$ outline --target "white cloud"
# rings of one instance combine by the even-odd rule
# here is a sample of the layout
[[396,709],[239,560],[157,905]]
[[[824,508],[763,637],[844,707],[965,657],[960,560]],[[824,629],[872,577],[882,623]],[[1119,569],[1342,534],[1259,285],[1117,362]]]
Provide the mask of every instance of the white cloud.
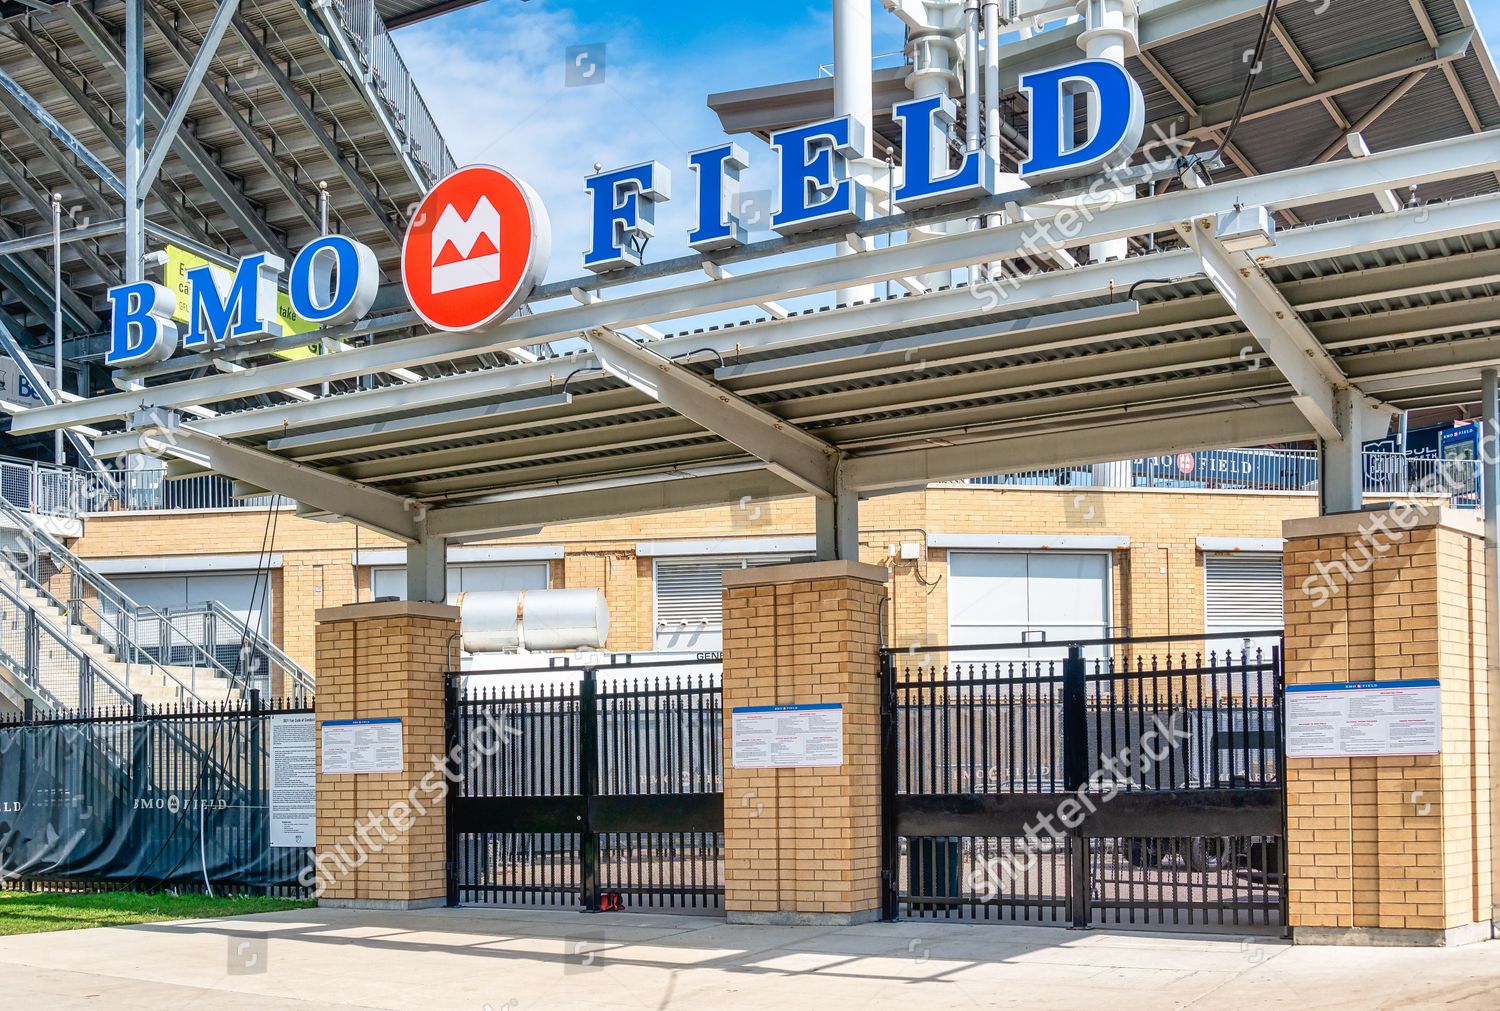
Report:
[[[578,275],[589,240],[590,203],[582,181],[597,162],[608,169],[656,159],[671,171],[673,199],[659,210],[657,238],[652,241],[647,258],[657,260],[685,252],[696,182],[688,167],[688,152],[720,143],[725,137],[704,98],[716,88],[712,78],[674,54],[644,51],[634,33],[614,29],[602,40],[568,12],[529,7],[494,11],[482,19],[447,22],[442,19],[401,33],[396,41],[457,162],[492,162],[519,175],[540,191],[554,230],[551,280]],[[601,85],[565,86],[568,46],[603,44]],[[752,142],[754,167],[747,188],[769,185],[769,150]]]

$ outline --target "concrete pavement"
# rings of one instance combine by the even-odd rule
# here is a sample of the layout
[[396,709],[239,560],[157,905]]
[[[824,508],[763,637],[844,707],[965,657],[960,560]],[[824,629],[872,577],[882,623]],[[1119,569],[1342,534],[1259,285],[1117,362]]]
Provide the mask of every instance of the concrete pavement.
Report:
[[734,926],[705,917],[470,909],[396,913],[314,909],[229,920],[179,922],[0,938],[0,1004],[22,1008],[409,1008],[421,1011],[520,1011],[533,1008],[603,1009],[688,1008],[712,1011],[888,1008],[897,1003],[914,1009],[1037,1006],[1113,1011],[1194,1007],[1330,1009],[1500,1007],[1500,944],[1483,944],[1454,949],[1314,948],[1273,940],[917,922],[870,924],[851,928]]

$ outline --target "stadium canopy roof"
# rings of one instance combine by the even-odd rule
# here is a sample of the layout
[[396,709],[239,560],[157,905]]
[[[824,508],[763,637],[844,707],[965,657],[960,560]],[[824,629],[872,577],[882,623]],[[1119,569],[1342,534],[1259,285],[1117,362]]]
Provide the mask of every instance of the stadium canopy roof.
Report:
[[[532,304],[574,291],[577,303],[523,314],[474,334],[426,333],[307,360],[213,374],[21,413],[19,431],[78,425],[97,430],[100,453],[166,452],[174,475],[210,469],[235,477],[246,494],[272,489],[297,499],[307,513],[344,516],[410,541],[470,537],[564,520],[789,495],[869,495],[939,480],[1195,449],[1344,435],[1351,414],[1383,427],[1393,410],[1476,400],[1482,367],[1500,364],[1500,135],[1470,132],[1455,92],[1433,108],[1458,113],[1448,136],[1266,173],[1181,188],[1176,168],[1142,169],[1134,178],[1154,191],[1138,200],[1093,204],[1077,232],[1063,237],[1026,221],[755,270],[754,259],[840,238],[849,231],[753,244],[712,264],[696,256],[607,277],[557,282],[538,290]],[[1268,207],[1286,222],[1271,247],[1235,251],[1215,234],[1215,215],[1236,205]],[[1012,281],[923,291],[915,275],[996,262],[1023,269]],[[1121,236],[1135,240],[1137,252],[1124,259],[1058,270],[1046,254]],[[296,400],[281,391],[437,364],[447,373]],[[782,300],[886,281],[894,294],[867,302],[788,314]],[[483,357],[581,334],[591,350],[551,359],[492,366]],[[1088,188],[1086,179],[1067,187],[1019,192],[941,212],[956,221],[1005,205],[1056,199]],[[736,324],[671,333],[671,322],[738,309],[749,317]],[[1351,40],[1333,35],[1304,56],[1320,67]],[[332,333],[345,340],[411,321],[397,316]],[[905,230],[914,220],[894,217],[861,225],[863,235]],[[611,286],[645,276],[668,285],[615,297]],[[1301,148],[1311,153],[1335,130],[1320,121]],[[1417,91],[1411,87],[1381,114],[1397,113]],[[1492,78],[1486,57],[1475,66],[1480,84]],[[242,406],[257,395],[280,399],[270,406]]]

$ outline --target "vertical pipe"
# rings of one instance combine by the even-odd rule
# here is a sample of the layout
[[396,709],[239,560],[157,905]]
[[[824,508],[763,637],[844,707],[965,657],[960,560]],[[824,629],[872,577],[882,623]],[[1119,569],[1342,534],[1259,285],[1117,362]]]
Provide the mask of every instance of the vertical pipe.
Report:
[[[984,149],[992,161],[998,164],[1000,152],[1001,121],[1000,116],[999,18],[999,3],[992,0],[983,5],[984,67],[984,93],[985,115]],[[998,225],[998,215],[992,223]]]
[[[983,145],[982,114],[979,59],[979,37],[981,29],[981,15],[980,0],[969,0],[965,12],[964,85],[966,136],[966,150],[970,153],[981,150]],[[967,269],[968,283],[972,286],[979,282],[980,266],[972,263]],[[981,220],[977,217],[970,221],[970,231],[978,228]]]
[[[326,181],[319,180],[318,185],[318,209],[320,225],[320,236],[329,236],[329,201]],[[329,382],[320,383],[320,396],[325,397],[329,396],[331,388]],[[333,350],[328,339],[324,338],[321,343],[322,352],[327,353]]]
[[[834,116],[851,116],[854,133],[862,135],[868,144],[873,136],[873,58],[869,0],[834,0],[833,19],[834,45]],[[863,284],[837,291],[836,300],[843,304],[875,298],[876,285]],[[858,166],[855,170],[856,178],[868,188],[870,181],[868,166]],[[846,244],[839,244],[840,255],[855,252],[854,248]]]
[[[1500,437],[1500,371],[1493,367],[1482,369],[1482,399],[1483,437],[1480,441],[1481,488],[1485,541],[1485,619],[1488,686],[1487,701],[1489,737],[1488,745],[1490,781],[1489,800],[1491,826],[1500,807],[1500,463],[1497,459],[1496,439]],[[1500,923],[1500,833],[1491,829],[1491,889],[1492,923]]]
[[[984,52],[983,85],[984,107],[984,151],[993,165],[999,166],[1001,129],[1000,108],[999,26],[999,4],[994,0],[987,0],[982,7],[982,25]],[[999,213],[988,215],[985,227],[999,227],[1003,218]],[[1002,265],[997,262],[986,265],[986,275],[993,281]]]
[[145,105],[144,6],[147,0],[125,0],[125,31],[124,62],[126,101],[124,130],[125,186],[125,254],[124,277],[127,284],[144,279],[145,233],[144,202],[140,195],[145,159]]
[[[53,342],[54,346],[52,388],[55,402],[60,403],[62,399],[63,381],[63,332],[61,299],[62,295],[61,268],[61,193],[52,193],[52,226],[53,308]],[[60,428],[54,431],[54,446],[55,462],[60,466],[65,465],[64,430]]]

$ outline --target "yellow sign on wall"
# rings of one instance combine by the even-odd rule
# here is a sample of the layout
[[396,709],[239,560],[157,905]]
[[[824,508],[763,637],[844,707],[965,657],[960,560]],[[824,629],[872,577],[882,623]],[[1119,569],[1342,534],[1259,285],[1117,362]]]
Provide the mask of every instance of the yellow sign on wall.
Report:
[[[173,319],[186,325],[190,320],[190,303],[187,273],[190,268],[207,265],[211,268],[217,280],[228,282],[231,276],[229,271],[201,257],[168,243],[165,247],[167,259],[165,269],[165,284],[177,296]],[[301,318],[293,309],[286,293],[279,291],[277,301],[277,315],[285,334],[291,335],[315,332],[318,326]],[[304,359],[321,353],[321,345],[314,343],[309,345],[274,352],[274,356],[287,360]]]

